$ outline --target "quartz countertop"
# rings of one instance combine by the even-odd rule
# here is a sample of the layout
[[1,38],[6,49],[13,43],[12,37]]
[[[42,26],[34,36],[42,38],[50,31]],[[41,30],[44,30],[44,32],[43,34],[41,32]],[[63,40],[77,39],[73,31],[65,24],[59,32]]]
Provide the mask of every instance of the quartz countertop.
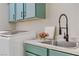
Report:
[[79,55],[79,47],[69,48],[64,47],[54,46],[52,43],[51,45],[49,44],[41,43],[41,40],[34,39],[26,40],[28,39],[24,40],[24,43],[26,43],[38,46],[50,49],[52,49],[64,52],[76,55]]

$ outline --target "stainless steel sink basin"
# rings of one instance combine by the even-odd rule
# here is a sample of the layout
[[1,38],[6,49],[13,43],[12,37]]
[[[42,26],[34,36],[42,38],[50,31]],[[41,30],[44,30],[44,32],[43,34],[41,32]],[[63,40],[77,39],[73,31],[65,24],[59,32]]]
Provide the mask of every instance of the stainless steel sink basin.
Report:
[[52,45],[63,47],[72,48],[77,46],[77,43],[76,42],[68,41],[70,42],[63,41],[59,41],[55,43]]
[[40,43],[48,44],[56,46],[69,48],[77,47],[77,43],[76,42],[68,41],[70,42],[62,41],[53,42],[51,41],[45,41]]

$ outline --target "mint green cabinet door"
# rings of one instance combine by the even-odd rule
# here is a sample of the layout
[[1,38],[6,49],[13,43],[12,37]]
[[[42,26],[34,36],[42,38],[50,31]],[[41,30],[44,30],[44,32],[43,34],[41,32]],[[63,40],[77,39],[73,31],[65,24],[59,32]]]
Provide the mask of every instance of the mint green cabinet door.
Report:
[[46,14],[46,4],[44,3],[25,3],[24,6],[24,17],[25,19],[30,18],[45,18]]
[[53,50],[49,50],[49,56],[75,56],[73,55],[66,53]]
[[24,52],[24,56],[36,56],[36,55],[28,52]]
[[16,3],[16,20],[23,20],[23,3]]
[[16,4],[14,3],[9,3],[9,22],[15,22],[16,20],[16,13],[15,8],[16,10]]
[[36,6],[35,9],[35,16],[39,18],[45,18],[46,16],[46,4],[44,3],[36,3],[35,6]]
[[36,55],[42,56],[46,56],[47,54],[47,48],[45,48],[33,45],[25,43],[24,46],[24,50],[28,52],[30,52]]
[[35,17],[35,3],[26,3],[28,4],[24,3],[24,18],[30,18]]

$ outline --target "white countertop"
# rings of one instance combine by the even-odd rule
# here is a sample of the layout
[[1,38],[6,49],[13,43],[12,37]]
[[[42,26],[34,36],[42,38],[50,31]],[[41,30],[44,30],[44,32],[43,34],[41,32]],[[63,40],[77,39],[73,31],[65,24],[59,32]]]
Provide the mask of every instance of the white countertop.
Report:
[[33,39],[35,40],[31,39],[29,40],[24,40],[24,43],[28,43],[34,45],[46,48],[52,49],[64,52],[73,54],[78,55],[79,55],[79,47],[72,48],[68,48],[56,46],[47,44],[41,43],[40,44],[40,40]]

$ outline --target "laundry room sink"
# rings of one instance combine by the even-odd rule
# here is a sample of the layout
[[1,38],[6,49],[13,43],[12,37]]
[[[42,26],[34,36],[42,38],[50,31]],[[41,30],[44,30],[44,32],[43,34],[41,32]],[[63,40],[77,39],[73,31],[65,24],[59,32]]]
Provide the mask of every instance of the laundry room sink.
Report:
[[77,47],[77,43],[72,41],[67,42],[65,41],[57,41],[57,42],[53,44],[53,45],[61,47],[65,47],[70,48]]
[[72,48],[77,47],[77,43],[72,41],[67,42],[65,41],[58,41],[54,42],[50,41],[44,41],[40,43],[42,43],[52,45],[61,47]]

